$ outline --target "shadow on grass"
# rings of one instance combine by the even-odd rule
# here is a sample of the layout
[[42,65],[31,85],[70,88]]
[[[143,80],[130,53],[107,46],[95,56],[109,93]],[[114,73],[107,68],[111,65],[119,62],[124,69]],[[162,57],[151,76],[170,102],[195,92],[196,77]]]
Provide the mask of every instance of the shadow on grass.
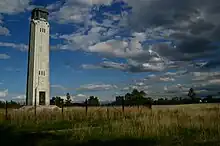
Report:
[[98,140],[92,140],[85,143],[77,144],[75,145],[78,146],[95,146],[93,145],[98,146],[136,146],[134,145],[141,146],[154,146],[158,145],[158,142],[156,140],[148,139],[141,139],[143,140],[139,139],[129,139],[125,138],[127,139],[122,139],[108,140],[104,141]]
[[[85,140],[81,142],[80,143],[78,139],[73,140],[70,138],[74,138],[66,133],[61,134],[57,133],[51,134],[53,133],[46,133],[38,132],[34,133],[26,131],[22,131],[9,126],[5,126],[0,125],[0,141],[1,145],[14,146],[14,145],[31,146],[94,146],[92,145],[99,146],[135,146],[133,145],[142,146],[156,146],[161,145],[159,146],[177,145],[172,142],[172,143],[173,144],[169,143],[169,140],[173,141],[171,137],[167,137],[168,142],[164,142],[163,140],[160,141],[156,139],[150,138],[139,139],[127,138],[116,139],[112,138],[112,140],[102,140],[101,136],[100,139],[96,140]],[[186,146],[190,145],[197,146],[211,146],[209,145],[215,146],[220,145],[219,141],[212,141],[199,143],[195,143],[191,141],[193,143],[184,142],[185,140],[182,141],[182,145],[186,145]]]
[[63,141],[65,138],[64,136],[47,133],[33,133],[26,131],[15,130],[13,127],[8,126],[4,126],[0,125],[0,140],[1,144],[9,146],[15,145],[32,146],[38,146],[39,142],[45,141],[49,141],[54,139]]
[[70,140],[71,136],[70,138],[67,134],[58,135],[60,134],[42,133],[33,133],[26,131],[15,130],[13,127],[0,125],[0,139],[1,145],[14,146],[14,145],[31,146],[81,146],[94,146],[92,145],[99,146],[125,146],[123,145],[130,146],[136,145],[141,146],[154,146],[157,144],[156,140],[151,140],[143,139],[145,140],[135,139],[122,139],[110,140],[102,141],[100,136],[100,140],[91,140],[79,143],[79,141],[77,140]]

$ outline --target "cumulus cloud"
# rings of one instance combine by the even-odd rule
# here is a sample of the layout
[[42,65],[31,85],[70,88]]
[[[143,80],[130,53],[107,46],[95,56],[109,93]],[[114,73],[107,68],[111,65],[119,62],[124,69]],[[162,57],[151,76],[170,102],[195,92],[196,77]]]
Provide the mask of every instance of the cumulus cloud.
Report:
[[28,46],[24,44],[8,43],[9,42],[0,42],[0,46],[3,47],[9,47],[20,50],[21,51],[27,51],[28,50]]
[[[142,30],[150,29],[154,30],[160,28],[162,35],[164,32],[168,32],[169,39],[175,40],[176,48],[172,48],[173,51],[179,52],[183,55],[184,53],[188,58],[192,57],[198,53],[202,53],[202,54],[195,57],[200,58],[203,53],[212,52],[218,48],[209,44],[213,41],[217,41],[218,39],[217,30],[218,32],[220,21],[214,20],[220,15],[220,11],[217,10],[217,6],[214,4],[219,1],[213,0],[207,1],[189,0],[178,2],[174,0],[170,0],[166,1],[160,0],[155,1],[151,0],[149,1],[145,1],[139,0],[134,3],[132,0],[126,0],[131,7],[132,5],[132,14],[129,18],[129,23],[132,29],[139,31]],[[179,59],[173,55],[172,57],[178,60]],[[163,53],[160,54],[163,55]]]
[[0,92],[0,97],[3,98],[7,96],[8,94],[8,89],[5,90],[1,91]]
[[[110,6],[112,1],[87,1],[89,0],[77,1],[69,0],[64,3],[55,3],[49,7],[54,8],[61,7],[53,12],[52,17],[65,23],[74,22],[83,22],[86,28],[81,28],[75,32],[69,35],[55,35],[55,38],[65,39],[68,43],[60,46],[60,48],[73,50],[78,49],[82,49],[85,51],[99,53],[116,57],[131,59],[139,63],[139,66],[152,67],[148,62],[162,62],[171,60],[174,61],[188,61],[202,59],[212,57],[219,54],[214,52],[219,48],[211,42],[219,40],[218,34],[220,21],[216,21],[219,15],[219,12],[215,6],[216,0],[207,1],[189,0],[178,2],[171,0],[166,1],[160,0],[155,1],[151,0],[147,1],[137,0],[138,1],[124,0],[131,8],[132,13],[127,13],[122,5],[120,12],[115,14],[107,11],[101,15],[103,16],[102,21],[97,21],[96,16],[101,8],[99,5],[102,4]],[[122,35],[124,28],[128,28],[130,32],[129,36]],[[216,59],[210,63],[209,67],[217,67]],[[182,64],[172,65],[177,67]],[[120,22],[121,22],[123,20],[123,28]],[[92,29],[86,30],[89,26]],[[115,23],[116,19],[120,23]]]
[[[198,93],[207,94],[212,93],[207,91],[216,91],[219,85],[218,74],[211,70],[209,76],[204,72],[210,69],[217,69],[219,66],[219,57],[220,50],[217,42],[219,42],[220,23],[219,19],[220,13],[218,9],[218,0],[186,0],[182,1],[170,0],[125,0],[127,7],[120,5],[117,12],[112,9],[110,11],[102,9],[104,4],[105,9],[111,7],[111,0],[107,1],[96,0],[92,1],[86,0],[68,0],[62,3],[58,2],[47,7],[52,11],[51,19],[61,23],[75,23],[77,30],[68,34],[62,34],[56,33],[50,36],[54,39],[62,39],[65,43],[53,47],[57,49],[70,50],[76,50],[80,49],[86,52],[93,53],[98,53],[107,58],[115,57],[124,59],[123,63],[118,61],[104,60],[97,64],[83,64],[81,68],[88,69],[115,69],[133,73],[148,72],[156,74],[142,79],[137,83],[132,84],[128,87],[126,86],[121,90],[129,90],[135,88],[144,89],[150,93],[148,89],[149,83],[155,87],[150,89],[155,93],[157,88],[168,94],[186,94],[189,88],[194,87]],[[97,90],[102,87],[89,85],[82,87],[82,89]],[[128,7],[131,7],[131,13],[128,12]],[[121,2],[121,0],[117,0],[113,2]],[[163,85],[167,83],[167,87]],[[189,82],[185,84],[182,82]]]
[[83,91],[96,91],[111,90],[119,88],[115,85],[107,84],[88,84],[86,85],[82,85],[78,88],[75,90],[80,91],[82,92]]
[[10,59],[10,56],[6,54],[0,54],[0,59]]
[[52,88],[58,89],[64,91],[69,90],[69,88],[67,88],[61,85],[58,85],[54,84],[56,85],[51,85],[51,89]]
[[77,95],[73,95],[73,98],[74,102],[82,102],[86,100],[89,96],[88,95],[80,94],[75,94]]
[[12,72],[10,71],[15,72],[19,72],[23,69],[19,68],[11,67],[6,67],[5,70],[7,71],[9,71]]
[[28,7],[31,0],[1,0],[0,3],[0,13],[10,14],[14,14],[22,12],[24,12],[27,7]]
[[10,31],[7,27],[8,26],[2,25],[4,24],[4,20],[3,19],[5,14],[8,15],[12,15],[17,14],[23,12],[25,12],[26,8],[27,10],[29,6],[29,4],[31,0],[1,0],[0,3],[0,25],[1,23],[0,28],[0,35],[9,36],[10,34],[11,36]]
[[8,28],[1,26],[0,27],[0,35],[1,35],[9,36],[10,34],[10,30],[9,32]]
[[20,100],[24,101],[26,99],[26,95],[22,94],[20,95],[18,95],[11,98],[14,100]]
[[141,72],[159,72],[164,70],[165,69],[165,65],[161,63],[155,64],[146,63],[142,64],[136,63],[136,64],[133,62],[128,62],[127,64],[123,63],[119,63],[110,61],[105,61],[97,65],[85,64],[82,65],[82,68],[85,69],[115,69],[120,70],[126,72],[138,73]]
[[100,0],[68,0],[62,5],[62,7],[60,3],[56,3],[48,6],[49,9],[57,9],[55,8],[59,7],[59,10],[51,13],[51,19],[59,22],[60,23],[82,23],[83,21],[87,21],[88,17],[89,17],[89,13],[93,5],[109,4],[113,1],[111,0],[104,0],[106,1]]
[[193,79],[191,80],[196,81],[205,81],[217,79],[220,77],[220,72],[193,72],[192,75],[193,75]]
[[[212,11],[212,9],[216,9],[215,0],[199,2],[197,0],[177,2],[173,0],[169,0],[165,2],[161,0],[157,1],[143,1],[139,0],[135,2],[129,0],[125,0],[132,8],[132,15],[128,16],[127,27],[132,30],[134,39],[129,38],[129,41],[125,39],[123,40],[109,40],[90,46],[87,51],[109,54],[113,56],[132,59],[138,62],[144,66],[150,61],[160,61],[164,60],[181,61],[187,61],[212,58],[212,59],[205,67],[213,68],[219,65],[216,61],[219,53],[215,53],[219,48],[211,42],[219,41],[218,32],[220,22],[215,20],[220,13],[219,11]],[[167,41],[165,42],[152,41],[152,40],[167,39]],[[154,55],[146,51],[148,50],[154,51]],[[144,41],[146,45],[142,45]]]

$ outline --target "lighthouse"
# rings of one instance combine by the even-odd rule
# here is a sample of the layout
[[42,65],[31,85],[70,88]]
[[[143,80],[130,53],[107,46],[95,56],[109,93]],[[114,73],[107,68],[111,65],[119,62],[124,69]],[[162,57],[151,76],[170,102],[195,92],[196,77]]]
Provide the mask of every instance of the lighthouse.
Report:
[[36,8],[32,11],[31,17],[30,28],[29,37],[29,41],[28,62],[27,77],[26,98],[26,105],[31,105],[29,106],[38,105],[49,105],[50,103],[50,84],[49,79],[50,75],[49,68],[49,40],[50,26],[48,20],[48,16],[49,14],[47,10],[43,8]]

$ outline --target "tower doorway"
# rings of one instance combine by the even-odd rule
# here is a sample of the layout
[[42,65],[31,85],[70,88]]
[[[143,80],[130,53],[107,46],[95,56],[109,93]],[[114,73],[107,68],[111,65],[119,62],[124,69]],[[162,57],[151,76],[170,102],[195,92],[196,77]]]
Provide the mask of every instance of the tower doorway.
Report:
[[46,96],[45,98],[46,94],[47,93],[40,91],[39,94],[39,105],[45,105],[46,103],[45,104],[45,100]]

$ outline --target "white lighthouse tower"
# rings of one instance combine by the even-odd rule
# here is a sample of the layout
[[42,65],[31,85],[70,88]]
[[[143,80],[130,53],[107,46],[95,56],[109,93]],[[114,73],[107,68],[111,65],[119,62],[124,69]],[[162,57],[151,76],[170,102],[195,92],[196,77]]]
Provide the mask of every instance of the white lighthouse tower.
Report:
[[48,21],[48,16],[49,14],[47,10],[43,8],[35,8],[32,12],[30,27],[29,45],[28,60],[27,80],[26,99],[26,105],[49,105],[50,103],[50,92],[49,71],[49,33],[50,27]]

